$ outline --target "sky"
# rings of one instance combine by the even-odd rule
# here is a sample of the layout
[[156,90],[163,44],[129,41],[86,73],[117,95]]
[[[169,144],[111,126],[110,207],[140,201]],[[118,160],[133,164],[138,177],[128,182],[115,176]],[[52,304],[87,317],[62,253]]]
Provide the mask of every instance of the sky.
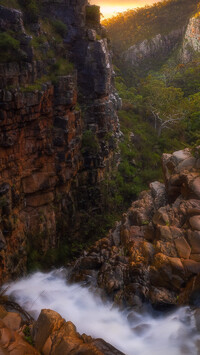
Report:
[[104,19],[110,17],[117,14],[118,12],[122,12],[127,10],[128,9],[132,9],[137,7],[141,7],[146,5],[150,5],[156,2],[163,1],[161,0],[90,0],[91,5],[92,4],[99,5],[101,8],[101,12],[104,16],[103,20]]

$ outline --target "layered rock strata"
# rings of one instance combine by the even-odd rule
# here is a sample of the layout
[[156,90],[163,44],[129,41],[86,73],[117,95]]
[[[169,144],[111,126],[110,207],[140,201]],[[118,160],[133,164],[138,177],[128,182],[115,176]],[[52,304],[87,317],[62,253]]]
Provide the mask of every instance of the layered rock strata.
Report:
[[164,154],[162,159],[165,183],[156,182],[150,183],[150,190],[141,193],[138,200],[133,202],[132,206],[106,238],[99,241],[77,261],[72,270],[71,280],[83,281],[103,289],[117,304],[139,308],[146,302],[160,308],[171,305],[199,302],[200,248],[200,161],[199,148],[193,153],[188,149],[170,154]]
[[[62,237],[66,245],[68,239],[81,238],[80,225],[84,225],[92,210],[101,211],[101,201],[100,184],[106,173],[115,165],[118,158],[116,153],[117,141],[120,134],[116,111],[121,103],[113,87],[111,58],[106,39],[101,36],[101,25],[95,22],[94,29],[91,24],[87,24],[86,14],[88,4],[86,0],[79,0],[74,3],[70,1],[43,1],[41,12],[46,19],[63,21],[68,29],[60,49],[53,37],[51,42],[42,44],[41,51],[44,59],[38,59],[32,46],[32,37],[25,32],[22,11],[0,7],[0,28],[2,32],[11,31],[16,34],[20,44],[19,53],[23,55],[19,60],[0,63],[0,200],[0,282],[4,281],[24,273],[26,269],[27,248],[43,254],[50,248],[58,248]],[[45,80],[39,88],[33,86],[36,80],[48,77],[50,69],[57,59],[46,56],[53,43],[57,53],[74,62],[75,68],[69,75],[57,75],[56,82],[52,83],[51,78]],[[40,17],[37,22],[29,25],[36,40],[45,35]],[[89,133],[95,143],[95,147],[83,146],[84,132]]]

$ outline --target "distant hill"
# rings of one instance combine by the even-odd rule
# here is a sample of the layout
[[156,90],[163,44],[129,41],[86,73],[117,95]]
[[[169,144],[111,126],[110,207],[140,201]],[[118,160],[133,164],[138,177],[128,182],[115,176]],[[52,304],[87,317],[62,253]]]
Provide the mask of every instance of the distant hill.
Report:
[[189,19],[197,10],[199,0],[165,0],[162,2],[157,3],[152,6],[148,6],[134,10],[129,10],[111,18],[103,21],[103,24],[107,29],[112,42],[112,45],[116,53],[120,53],[126,50],[131,46],[146,39],[150,39],[158,34],[165,35],[174,29],[187,25]]

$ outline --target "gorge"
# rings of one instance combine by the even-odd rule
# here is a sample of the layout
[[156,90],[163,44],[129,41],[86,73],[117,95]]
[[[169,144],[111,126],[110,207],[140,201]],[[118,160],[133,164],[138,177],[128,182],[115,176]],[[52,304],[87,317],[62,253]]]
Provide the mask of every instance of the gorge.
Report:
[[[100,9],[86,0],[39,0],[0,0],[0,216],[0,277],[2,288],[0,300],[0,353],[13,355],[42,354],[128,355],[185,354],[197,355],[200,350],[200,297],[200,136],[200,80],[199,47],[200,20],[197,1],[168,0],[129,14],[128,21],[125,14],[120,28],[141,16],[143,26],[134,25],[130,40],[126,38],[128,31],[122,31],[117,44],[112,31],[120,17],[106,24],[107,30],[100,23]],[[180,8],[182,17],[175,23],[165,15]],[[161,23],[165,30],[159,31]]]

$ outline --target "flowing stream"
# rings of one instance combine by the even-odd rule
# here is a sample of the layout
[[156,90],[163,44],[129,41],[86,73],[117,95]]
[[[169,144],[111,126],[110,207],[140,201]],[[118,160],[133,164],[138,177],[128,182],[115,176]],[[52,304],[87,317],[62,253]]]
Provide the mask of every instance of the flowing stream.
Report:
[[6,293],[13,298],[36,319],[43,308],[48,308],[57,311],[64,318],[73,322],[76,326],[78,332],[93,336],[95,338],[102,338],[126,354],[131,355],[198,355],[197,344],[200,340],[200,336],[196,330],[194,317],[192,311],[186,307],[169,314],[153,316],[149,311],[142,315],[132,312],[132,316],[127,319],[127,312],[122,312],[108,303],[103,303],[99,297],[94,295],[87,288],[77,284],[66,284],[66,270],[57,270],[47,273],[38,272],[16,282],[11,283]]

